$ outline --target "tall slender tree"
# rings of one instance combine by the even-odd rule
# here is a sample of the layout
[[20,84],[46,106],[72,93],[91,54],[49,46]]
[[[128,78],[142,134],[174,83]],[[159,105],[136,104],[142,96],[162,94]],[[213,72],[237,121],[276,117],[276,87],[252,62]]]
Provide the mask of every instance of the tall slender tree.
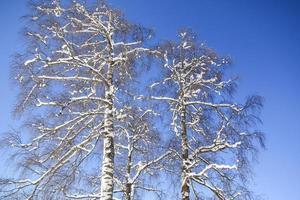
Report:
[[253,130],[253,126],[258,119],[257,115],[261,105],[261,98],[258,96],[252,96],[247,100],[245,104],[237,104],[232,101],[232,93],[235,87],[235,81],[227,78],[224,70],[229,63],[228,59],[220,57],[212,50],[197,42],[195,34],[188,30],[185,30],[179,33],[179,42],[168,42],[160,47],[160,49],[165,75],[162,80],[154,83],[151,88],[158,88],[165,93],[161,96],[152,96],[151,99],[160,100],[167,102],[172,116],[171,124],[175,133],[176,137],[173,141],[173,150],[177,156],[174,165],[179,161],[181,168],[181,199],[188,200],[193,198],[198,199],[205,198],[199,196],[199,191],[204,191],[202,195],[207,194],[203,188],[211,192],[215,199],[227,200],[228,199],[246,199],[251,197],[243,178],[249,168],[249,152],[255,152],[260,143],[263,145],[263,135],[258,132]]
[[115,178],[116,182],[116,191],[123,194],[124,199],[128,200],[139,199],[137,198],[145,193],[143,192],[151,192],[160,197],[162,192],[157,186],[157,183],[151,184],[151,179],[155,180],[155,175],[159,175],[164,168],[164,161],[171,155],[171,151],[166,151],[162,141],[160,140],[160,136],[155,127],[152,120],[154,114],[152,109],[143,109],[139,107],[126,107],[127,111],[124,113],[128,113],[126,117],[121,121],[124,121],[116,126],[118,135],[116,143],[116,174]]
[[[250,96],[244,104],[234,102],[233,94],[236,86],[236,81],[227,77],[225,70],[229,60],[219,56],[212,50],[197,42],[196,35],[187,30],[179,32],[179,42],[167,42],[154,51],[147,48],[146,41],[151,35],[151,31],[140,26],[127,21],[120,11],[112,8],[103,1],[65,0],[30,0],[31,14],[26,17],[28,24],[24,30],[26,49],[14,57],[13,76],[19,87],[18,101],[15,107],[16,115],[25,117],[22,133],[10,133],[4,140],[14,151],[13,157],[18,163],[19,171],[10,178],[0,178],[0,199],[74,199],[109,200],[121,198],[131,200],[140,198],[139,191],[154,192],[158,194],[163,190],[148,180],[161,172],[164,169],[180,180],[181,199],[219,199],[223,200],[244,199],[253,199],[246,180],[250,170],[252,153],[256,153],[259,145],[263,145],[263,135],[254,129],[262,103],[260,96]],[[137,80],[137,67],[141,66],[144,56],[155,54],[160,60],[154,64],[161,64],[158,77],[162,78],[149,87],[164,93],[152,95],[149,99],[163,101],[168,108],[168,112],[158,112],[163,119],[170,120],[171,134],[158,134],[157,129],[165,130],[151,118],[152,110],[147,109],[149,103],[145,90],[137,99],[137,91],[133,91],[130,84]],[[171,141],[167,146],[161,139]],[[135,98],[128,101],[128,95]],[[136,99],[144,100],[137,104]]]
[[[17,156],[22,168],[26,171],[21,179],[6,179],[1,181],[7,187],[2,187],[1,194],[5,198],[17,196],[23,199],[43,199],[46,193],[51,199],[63,197],[73,199],[90,199],[113,200],[114,157],[115,153],[114,145],[115,131],[114,127],[115,115],[120,108],[116,99],[122,93],[118,89],[134,76],[134,70],[137,60],[149,50],[143,47],[143,42],[149,35],[149,31],[137,25],[129,23],[120,12],[112,8],[102,1],[95,4],[86,4],[75,1],[44,0],[46,1],[32,1],[30,5],[31,9],[28,26],[24,30],[27,47],[25,52],[16,56],[15,61],[14,77],[18,80],[20,92],[15,112],[19,114],[25,112],[28,119],[25,123],[29,129],[30,136],[10,136],[7,141],[14,147],[18,149]],[[86,173],[94,166],[98,175],[98,180],[91,180],[90,175]],[[96,156],[102,155],[102,159],[90,159]],[[92,188],[86,187],[86,183],[90,183]],[[102,145],[104,150],[99,150]],[[82,180],[85,174],[86,180]]]

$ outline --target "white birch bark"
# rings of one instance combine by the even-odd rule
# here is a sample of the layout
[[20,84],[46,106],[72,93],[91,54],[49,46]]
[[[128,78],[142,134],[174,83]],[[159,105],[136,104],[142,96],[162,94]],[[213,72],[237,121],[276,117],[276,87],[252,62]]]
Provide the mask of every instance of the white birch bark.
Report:
[[[234,81],[229,79],[227,81],[224,74],[225,67],[228,63],[228,59],[220,57],[210,49],[198,44],[195,35],[188,31],[184,31],[179,33],[179,42],[171,42],[161,46],[160,53],[166,73],[162,80],[158,80],[149,87],[155,92],[157,90],[166,92],[161,96],[151,96],[150,99],[163,101],[168,103],[172,118],[171,125],[180,146],[172,149],[176,156],[177,161],[181,166],[181,182],[180,186],[181,190],[181,199],[185,200],[192,199],[203,199],[200,195],[208,192],[202,192],[197,189],[202,188],[211,193],[213,197],[223,200],[250,198],[249,192],[241,179],[237,182],[233,181],[234,177],[238,177],[251,165],[248,161],[249,155],[247,152],[256,151],[257,139],[260,140],[261,135],[256,132],[251,131],[252,125],[248,124],[248,120],[255,115],[251,110],[253,108],[261,108],[260,98],[255,96],[250,98],[244,105],[232,102],[230,95],[234,85]],[[224,153],[228,154],[224,159]],[[177,165],[176,161],[173,165]]]
[[[67,4],[55,0],[51,1],[42,1],[32,5],[32,12],[28,18],[30,26],[26,27],[25,34],[29,45],[24,55],[17,55],[16,62],[15,77],[19,83],[20,89],[19,101],[16,110],[19,114],[30,110],[30,122],[25,122],[33,134],[28,142],[23,142],[23,136],[20,137],[14,134],[7,140],[10,145],[23,153],[17,155],[21,164],[28,173],[28,177],[3,180],[7,189],[5,195],[14,197],[21,193],[28,199],[41,199],[45,193],[49,194],[49,199],[56,198],[84,199],[88,198],[95,199],[112,200],[114,188],[114,139],[115,135],[114,124],[116,120],[115,115],[121,107],[121,103],[115,100],[117,95],[122,95],[119,88],[132,78],[135,62],[150,50],[143,47],[143,41],[148,35],[148,31],[142,27],[129,23],[119,11],[113,9],[100,0],[98,5],[81,4],[75,0]],[[103,150],[99,149],[103,143]],[[97,170],[90,171],[93,167]]]

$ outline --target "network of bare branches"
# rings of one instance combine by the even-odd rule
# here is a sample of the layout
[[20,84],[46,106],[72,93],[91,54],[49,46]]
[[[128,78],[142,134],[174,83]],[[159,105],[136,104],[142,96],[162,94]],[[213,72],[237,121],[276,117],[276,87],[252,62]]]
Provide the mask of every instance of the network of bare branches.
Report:
[[[223,200],[254,199],[247,185],[247,178],[251,171],[252,158],[264,141],[263,134],[255,130],[262,102],[260,96],[250,96],[244,104],[234,102],[233,94],[237,84],[236,80],[227,77],[225,71],[230,62],[227,58],[220,57],[212,50],[199,43],[195,34],[188,30],[179,31],[178,41],[165,42],[152,49],[147,41],[152,37],[152,31],[136,24],[128,22],[121,12],[109,6],[105,1],[57,0],[32,0],[29,4],[31,14],[25,17],[27,24],[24,31],[25,50],[13,57],[12,74],[19,88],[19,93],[14,112],[16,116],[21,116],[22,130],[7,133],[0,144],[8,151],[17,167],[17,172],[0,179],[0,199],[82,199],[101,200],[124,199],[128,200],[142,199],[147,192],[161,200],[167,192],[164,188],[170,182],[161,178],[171,175],[181,184],[175,184],[181,192],[179,199],[218,199]],[[139,78],[145,78],[138,69],[145,68],[144,61],[152,60],[159,80],[148,87],[149,91],[138,91]],[[162,127],[161,119],[167,123],[167,128]]]
[[[28,47],[24,54],[15,55],[14,76],[18,81],[20,90],[16,112],[18,114],[30,111],[30,118],[25,122],[31,135],[25,137],[27,142],[23,142],[20,137],[12,136],[7,140],[10,145],[18,149],[17,155],[21,168],[31,173],[30,175],[23,173],[24,179],[18,180],[4,180],[6,186],[1,189],[5,197],[22,194],[22,198],[31,199],[41,199],[46,193],[52,196],[62,195],[66,198],[94,198],[111,199],[113,190],[114,146],[114,121],[121,115],[118,104],[118,88],[125,84],[133,78],[135,64],[145,53],[149,53],[149,49],[143,47],[143,42],[149,35],[150,31],[139,26],[126,21],[120,12],[111,8],[103,2],[90,6],[74,1],[52,1],[32,1],[30,5],[32,13],[27,17],[29,24],[24,31],[26,41]],[[96,173],[98,178],[94,179],[92,173]],[[86,187],[88,183],[91,187]]]
[[250,154],[256,152],[258,146],[263,145],[264,135],[252,129],[259,120],[257,115],[262,105],[260,96],[250,96],[244,105],[232,102],[232,95],[236,85],[235,79],[226,78],[225,69],[229,62],[227,58],[220,57],[212,50],[197,42],[196,35],[189,30],[183,30],[178,34],[179,42],[168,42],[160,46],[160,53],[165,75],[162,80],[156,82],[151,85],[152,90],[161,91],[156,94],[165,94],[163,95],[155,95],[150,98],[168,103],[168,111],[172,116],[170,123],[176,136],[172,141],[171,149],[174,151],[177,158],[176,166],[182,166],[177,170],[181,171],[181,199],[187,200],[192,198],[201,199],[209,192],[205,192],[199,195],[199,191],[207,190],[219,199],[251,199],[251,194],[246,186],[246,176],[250,171]]

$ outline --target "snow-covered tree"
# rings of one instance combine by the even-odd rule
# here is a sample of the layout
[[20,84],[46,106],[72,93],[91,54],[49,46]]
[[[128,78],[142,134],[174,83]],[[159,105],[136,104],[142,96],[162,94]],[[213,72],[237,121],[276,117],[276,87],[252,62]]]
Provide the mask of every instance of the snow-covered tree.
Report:
[[115,134],[114,123],[121,110],[117,97],[122,95],[119,89],[135,76],[135,65],[148,49],[143,47],[143,41],[149,37],[149,31],[137,25],[129,23],[120,12],[112,8],[102,1],[86,4],[81,1],[45,0],[44,1],[31,1],[31,11],[28,25],[24,31],[27,48],[25,52],[15,56],[14,78],[18,80],[20,93],[16,107],[16,114],[25,113],[27,130],[19,136],[14,134],[7,138],[7,142],[17,150],[15,156],[23,171],[18,178],[1,180],[1,197],[16,199],[91,199],[112,200],[114,184],[114,158],[115,154],[114,143]]
[[142,196],[144,192],[152,192],[159,196],[162,192],[157,186],[156,182],[153,184],[151,180],[155,181],[155,175],[159,175],[164,167],[163,162],[167,157],[171,155],[171,151],[164,151],[165,148],[155,127],[152,121],[153,115],[155,115],[151,109],[146,110],[138,107],[125,107],[126,116],[121,123],[115,126],[118,134],[116,138],[116,171],[115,175],[116,185],[116,192],[120,193],[121,192],[124,199],[128,200],[139,199],[138,196]]
[[[74,199],[109,200],[121,198],[128,200],[138,199],[146,192],[153,192],[159,196],[163,192],[152,178],[169,172],[181,181],[181,199],[216,199],[227,200],[252,198],[246,180],[250,172],[252,156],[263,143],[263,135],[254,129],[259,120],[258,115],[262,105],[260,96],[250,96],[244,104],[235,103],[232,95],[236,85],[236,80],[228,78],[225,72],[226,67],[229,63],[228,59],[220,57],[212,50],[197,42],[196,36],[187,30],[179,32],[179,42],[167,42],[154,51],[147,47],[146,40],[150,38],[151,31],[126,20],[120,11],[112,8],[102,0],[30,0],[31,13],[26,17],[28,24],[24,30],[26,48],[24,52],[15,55],[13,62],[13,76],[18,84],[19,94],[15,110],[16,116],[21,116],[24,123],[21,131],[8,134],[1,144],[5,142],[13,149],[7,151],[18,164],[18,171],[0,179],[0,199]],[[135,70],[142,67],[144,58],[154,54],[159,58],[158,65],[162,63],[156,76],[159,80],[150,86],[154,95],[148,95],[144,89],[139,95],[136,89],[132,89],[130,84],[138,80],[139,72]],[[171,134],[167,134],[154,117],[157,111],[164,120],[170,119]],[[149,108],[150,101],[164,102],[156,112]],[[164,140],[170,140],[167,146]],[[167,107],[168,111],[161,111]]]
[[172,118],[170,123],[176,136],[172,140],[171,148],[177,156],[172,166],[180,166],[181,176],[181,200],[196,199],[205,199],[205,196],[213,196],[212,199],[219,199],[223,200],[236,199],[251,199],[251,194],[247,188],[245,177],[249,171],[251,153],[256,152],[257,148],[263,141],[263,135],[253,129],[254,126],[258,119],[257,115],[261,105],[261,98],[257,96],[253,96],[249,97],[245,104],[233,103],[232,93],[235,88],[236,81],[226,77],[225,71],[226,67],[229,63],[228,59],[220,57],[212,50],[197,42],[196,36],[190,30],[184,30],[179,33],[179,42],[168,42],[160,47],[163,69],[165,75],[162,80],[153,83],[150,87],[155,91],[163,91],[163,95],[153,95],[151,99],[164,101],[168,103]]

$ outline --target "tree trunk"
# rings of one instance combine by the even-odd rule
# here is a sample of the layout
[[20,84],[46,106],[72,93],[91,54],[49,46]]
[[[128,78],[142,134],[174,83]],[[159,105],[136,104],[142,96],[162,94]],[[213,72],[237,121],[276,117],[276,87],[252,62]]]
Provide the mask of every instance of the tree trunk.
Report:
[[131,186],[133,186],[129,183],[127,183],[126,186],[126,193],[125,191],[126,195],[125,193],[125,199],[128,200],[132,200],[131,195],[132,197],[131,190],[132,189]]
[[112,200],[113,198],[113,184],[114,162],[114,135],[113,130],[114,132],[113,121],[113,99],[114,89],[113,84],[112,69],[108,69],[107,76],[108,84],[105,89],[105,98],[107,101],[107,105],[105,110],[104,121],[104,130],[103,137],[104,135],[103,156],[102,166],[101,187],[101,200]]
[[189,163],[188,156],[188,145],[187,136],[186,117],[186,113],[185,106],[182,106],[181,115],[181,137],[182,145],[181,143],[182,149],[182,168],[181,181],[182,185],[181,188],[181,192],[182,200],[189,200],[189,194],[190,190],[189,185],[189,180],[187,179],[188,167],[188,161]]
[[126,169],[126,178],[125,199],[128,200],[132,200],[132,184],[128,181],[130,181],[130,177],[132,164],[132,148],[134,148],[130,145],[128,153],[128,155]]

